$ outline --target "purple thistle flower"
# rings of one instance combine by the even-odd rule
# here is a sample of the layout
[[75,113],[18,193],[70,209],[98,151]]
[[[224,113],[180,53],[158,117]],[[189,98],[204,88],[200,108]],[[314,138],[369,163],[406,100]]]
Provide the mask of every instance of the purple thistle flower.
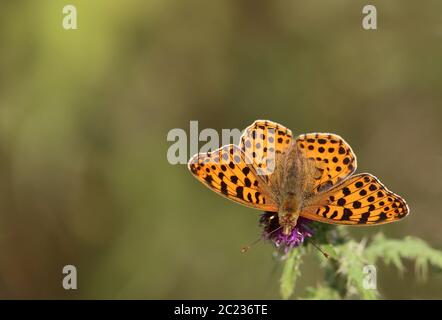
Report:
[[286,253],[293,248],[297,247],[303,243],[305,239],[312,236],[314,232],[306,225],[311,222],[311,220],[301,217],[298,218],[297,224],[289,235],[285,235],[282,228],[280,226],[277,213],[273,212],[265,212],[260,219],[260,225],[264,227],[262,235],[262,239],[271,241],[276,247]]

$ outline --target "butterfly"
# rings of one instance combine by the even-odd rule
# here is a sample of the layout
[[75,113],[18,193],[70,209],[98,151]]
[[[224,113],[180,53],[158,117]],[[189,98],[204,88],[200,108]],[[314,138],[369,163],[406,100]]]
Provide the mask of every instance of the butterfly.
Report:
[[357,166],[356,156],[349,145],[340,136],[330,133],[309,133],[293,137],[292,132],[281,124],[266,120],[258,120],[244,130],[238,145],[226,145],[212,152],[195,154],[188,162],[188,168],[197,179],[212,190],[229,199],[249,207],[269,212],[277,212],[278,222],[286,236],[296,227],[299,217],[330,224],[359,225],[377,225],[397,221],[408,215],[409,209],[404,199],[389,190],[374,176],[368,173],[354,174]]

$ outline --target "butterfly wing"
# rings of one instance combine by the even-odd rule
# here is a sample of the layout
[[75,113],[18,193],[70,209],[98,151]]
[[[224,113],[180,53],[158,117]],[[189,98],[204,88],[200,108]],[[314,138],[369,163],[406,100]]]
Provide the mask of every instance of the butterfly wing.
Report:
[[357,166],[356,157],[351,148],[340,136],[328,133],[311,133],[301,135],[295,140],[298,147],[304,154],[306,158],[311,159],[314,163],[318,173],[315,177],[314,190],[306,190],[315,193],[329,189],[355,172]]
[[192,174],[201,182],[212,190],[229,199],[250,207],[266,211],[277,211],[277,206],[270,192],[267,191],[266,184],[262,177],[256,173],[255,167],[251,164],[252,160],[248,159],[244,153],[238,146],[232,145],[227,145],[210,153],[197,154],[189,160],[188,167]]
[[261,175],[265,181],[269,182],[270,175],[279,168],[278,163],[279,156],[286,152],[290,146],[292,141],[292,132],[281,124],[266,120],[256,120],[253,124],[246,128],[240,139],[239,147],[244,152],[247,157],[253,161],[253,165],[256,169],[259,175]]
[[313,198],[311,204],[306,207],[300,214],[309,219],[327,223],[340,224],[364,225],[389,223],[403,218],[409,213],[409,209],[404,199],[390,191],[375,177],[367,173],[363,173],[354,176],[334,187],[328,191]]

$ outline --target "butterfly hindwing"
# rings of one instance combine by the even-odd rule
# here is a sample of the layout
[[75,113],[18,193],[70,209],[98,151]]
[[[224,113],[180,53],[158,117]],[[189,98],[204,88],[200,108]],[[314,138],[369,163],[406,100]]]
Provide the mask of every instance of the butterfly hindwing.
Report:
[[390,191],[375,177],[366,173],[362,173],[354,176],[328,191],[323,194],[318,195],[315,201],[300,214],[310,219],[328,223],[361,225],[380,224],[391,222],[404,218],[408,214],[409,210],[408,206],[402,198]]
[[198,154],[190,159],[188,165],[189,169],[196,178],[212,190],[232,200],[253,208],[270,211],[277,211],[277,206],[269,193],[265,192],[265,183],[262,178],[256,172],[255,168],[251,165],[252,161],[247,158],[244,153],[238,146],[232,145],[227,145],[210,153]]
[[315,166],[319,173],[315,178],[316,182],[313,192],[320,192],[328,189],[342,181],[353,173],[357,167],[356,158],[350,146],[340,137],[338,135],[326,133],[311,133],[301,135],[296,139],[296,143],[299,149],[304,153],[306,158],[310,159],[315,162]]

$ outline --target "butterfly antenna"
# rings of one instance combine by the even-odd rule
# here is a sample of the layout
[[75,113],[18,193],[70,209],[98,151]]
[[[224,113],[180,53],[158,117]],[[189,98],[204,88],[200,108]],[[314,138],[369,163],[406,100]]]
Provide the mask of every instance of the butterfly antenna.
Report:
[[322,248],[311,239],[309,239],[309,240],[314,247],[323,254],[325,258],[329,259],[330,257],[330,255],[326,252],[322,250]]
[[272,231],[267,234],[270,235],[279,230],[284,226],[279,226],[279,227]]
[[258,243],[263,239],[259,238],[257,239],[248,245],[244,246],[241,248],[241,252],[244,253],[248,252],[249,249],[253,246]]
[[[251,247],[258,243],[263,239],[261,237],[259,238],[250,244],[242,247],[241,250],[242,253],[246,253]],[[281,229],[283,227],[281,226],[277,228],[269,233],[267,234],[269,235]]]

